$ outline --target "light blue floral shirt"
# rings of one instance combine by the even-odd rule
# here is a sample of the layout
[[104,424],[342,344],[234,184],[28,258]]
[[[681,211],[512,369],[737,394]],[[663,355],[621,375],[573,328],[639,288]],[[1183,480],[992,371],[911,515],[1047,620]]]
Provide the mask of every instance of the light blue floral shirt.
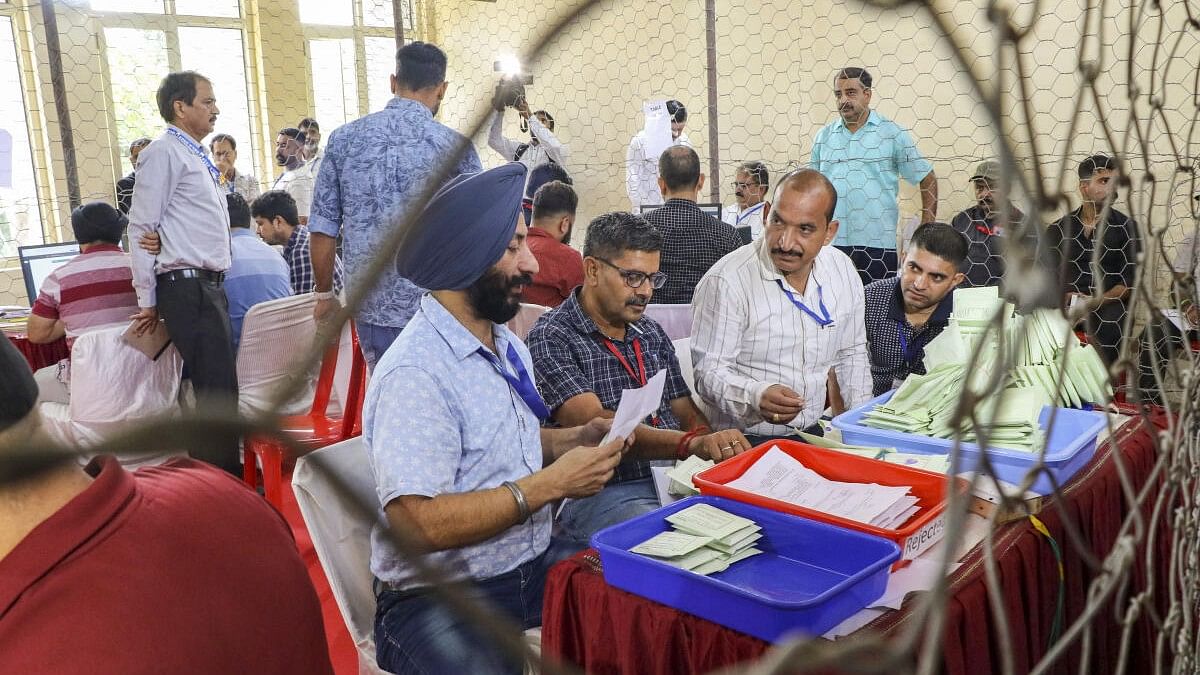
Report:
[[[450,493],[462,493],[499,487],[504,481],[515,481],[543,468],[538,418],[486,358],[477,352],[483,345],[431,295],[425,295],[416,314],[376,366],[368,389],[364,409],[364,433],[381,508],[402,495],[434,496]],[[550,543],[551,509],[543,508],[527,521],[479,544],[427,555],[427,561],[455,579],[484,579],[506,572],[544,552]],[[377,524],[372,534],[371,569],[377,578],[403,588],[417,585],[411,570]],[[513,343],[527,372],[534,373],[529,351],[506,326],[496,325],[493,331],[498,353],[504,355]]]
[[[388,227],[423,189],[426,182],[463,136],[436,121],[426,106],[414,100],[396,97],[383,110],[348,123],[332,132],[321,163],[308,223],[308,230],[333,237],[343,234],[344,265],[351,281],[346,285],[361,283],[361,275],[388,232]],[[358,311],[356,319],[379,326],[403,327],[416,310],[423,290],[389,268],[383,274]],[[469,146],[450,176],[481,171],[482,166],[473,145]]]
[[814,140],[810,165],[828,178],[836,188],[838,199],[834,216],[840,225],[833,244],[841,246],[861,246],[895,250],[897,246],[896,227],[899,219],[898,194],[900,177],[914,186],[928,175],[933,166],[922,156],[907,130],[872,110],[865,124],[852,134],[840,117],[829,123],[818,132]]

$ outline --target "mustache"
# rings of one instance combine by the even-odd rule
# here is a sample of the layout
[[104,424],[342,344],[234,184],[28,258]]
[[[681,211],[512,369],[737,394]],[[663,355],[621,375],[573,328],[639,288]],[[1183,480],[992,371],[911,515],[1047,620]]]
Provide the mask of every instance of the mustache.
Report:
[[512,290],[519,286],[527,286],[532,284],[533,276],[527,273],[523,273],[510,278],[506,284],[507,290],[511,291]]
[[628,300],[624,303],[628,306],[645,307],[649,304],[650,297],[644,297],[636,296]]
[[778,255],[793,256],[799,257],[804,254],[800,251],[785,249],[778,247],[774,247],[770,249],[770,253],[774,255]]

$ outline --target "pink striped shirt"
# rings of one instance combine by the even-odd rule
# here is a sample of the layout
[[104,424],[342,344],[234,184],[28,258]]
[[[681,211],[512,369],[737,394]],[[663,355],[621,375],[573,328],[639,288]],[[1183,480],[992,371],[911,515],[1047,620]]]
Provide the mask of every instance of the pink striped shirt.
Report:
[[136,294],[133,287],[130,257],[115,245],[102,244],[96,246],[77,256],[51,273],[44,281],[32,310],[33,314],[45,318],[62,320],[69,340],[95,327],[128,322],[139,310]]

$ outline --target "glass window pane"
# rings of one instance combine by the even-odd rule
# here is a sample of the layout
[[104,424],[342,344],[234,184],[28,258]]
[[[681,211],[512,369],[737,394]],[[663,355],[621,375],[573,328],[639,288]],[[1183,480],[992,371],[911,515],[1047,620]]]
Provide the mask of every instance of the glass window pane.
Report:
[[254,166],[255,154],[252,149],[250,120],[241,31],[237,29],[194,27],[179,27],[178,32],[182,68],[196,70],[211,80],[220,113],[213,133],[224,133],[234,137],[238,145],[238,158],[236,166],[240,172],[256,175]]
[[10,17],[0,17],[0,257],[16,257],[16,246],[43,243],[43,238],[23,92],[19,76],[16,47]]
[[112,12],[151,13],[164,13],[163,0],[90,0],[90,8],[97,11]]
[[316,118],[320,120],[326,135],[334,128],[358,117],[358,93],[353,38],[341,39],[317,39],[309,41],[310,60]]
[[393,15],[393,0],[362,0],[363,23],[367,26],[378,27],[385,27],[390,28],[394,26]]
[[175,0],[175,14],[180,15],[207,16],[236,18],[240,16],[239,0]]
[[165,35],[162,31],[126,28],[106,27],[104,32],[114,115],[119,146],[122,156],[122,174],[132,170],[126,152],[131,142],[142,137],[156,137],[161,131],[164,123],[156,108],[155,93],[163,76],[169,71]]
[[301,22],[309,24],[334,25],[348,26],[353,25],[353,11],[351,0],[299,0],[299,6]]
[[396,42],[394,38],[386,38],[366,37],[365,41],[366,65],[366,73],[368,92],[368,111],[373,112],[383,109],[393,96],[390,87],[390,75],[395,72]]

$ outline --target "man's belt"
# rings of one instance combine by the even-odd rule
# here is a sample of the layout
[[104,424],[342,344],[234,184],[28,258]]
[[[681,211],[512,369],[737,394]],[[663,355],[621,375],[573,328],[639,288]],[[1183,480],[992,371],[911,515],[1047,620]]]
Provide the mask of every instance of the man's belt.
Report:
[[217,283],[221,283],[225,277],[225,273],[216,271],[196,268],[184,268],[161,273],[156,276],[157,280],[169,282],[190,279],[199,279]]

